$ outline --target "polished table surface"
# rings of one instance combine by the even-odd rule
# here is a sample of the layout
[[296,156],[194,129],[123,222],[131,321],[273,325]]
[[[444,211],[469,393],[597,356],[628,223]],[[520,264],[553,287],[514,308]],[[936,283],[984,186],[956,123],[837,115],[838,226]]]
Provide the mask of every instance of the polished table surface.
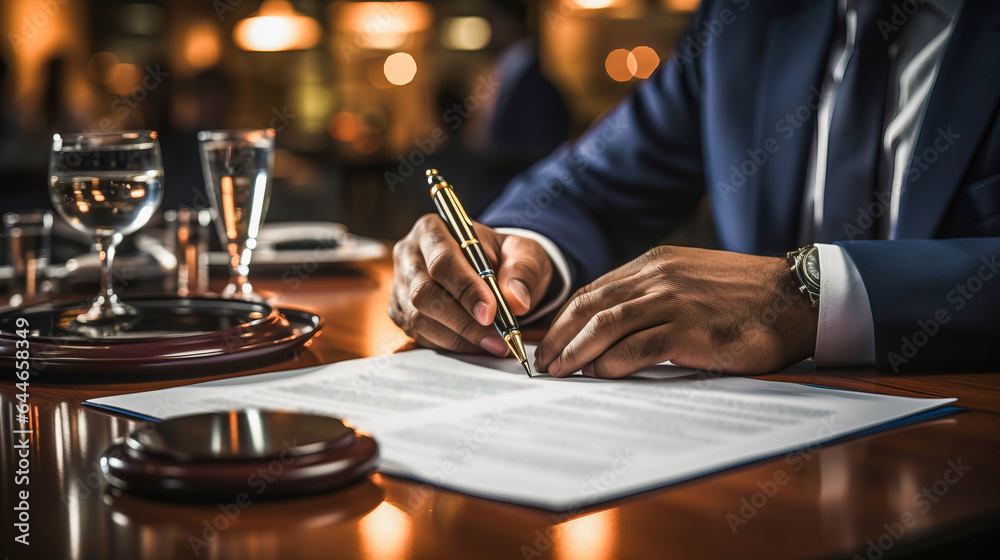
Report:
[[[881,375],[869,370],[816,370],[805,368],[761,377],[878,393],[925,397],[957,397],[962,412],[761,461],[583,510],[563,514],[491,501],[380,474],[344,490],[299,499],[203,504],[147,500],[110,490],[99,474],[98,456],[137,423],[80,405],[88,398],[149,390],[237,375],[301,367],[394,352],[409,341],[386,316],[392,265],[386,260],[351,267],[258,278],[255,285],[278,294],[279,305],[311,309],[326,318],[325,329],[307,349],[254,370],[187,379],[146,379],[137,370],[135,382],[111,384],[47,383],[41,374],[30,382],[30,546],[14,544],[16,452],[13,372],[4,372],[0,386],[0,453],[3,503],[0,557],[52,559],[224,558],[255,559],[363,558],[378,559],[429,558],[553,558],[566,559],[655,558],[888,558],[931,547],[932,552],[982,545],[1000,522],[1000,374]],[[996,539],[987,539],[996,553]]]

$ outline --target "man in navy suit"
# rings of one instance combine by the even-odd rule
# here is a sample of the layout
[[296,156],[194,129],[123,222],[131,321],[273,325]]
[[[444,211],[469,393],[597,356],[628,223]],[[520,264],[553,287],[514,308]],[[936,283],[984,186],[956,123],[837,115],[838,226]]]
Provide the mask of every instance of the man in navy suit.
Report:
[[[704,0],[671,60],[576,142],[565,146],[511,182],[481,217],[477,232],[497,268],[501,290],[523,322],[559,310],[536,355],[535,368],[560,377],[579,370],[596,377],[620,377],[664,360],[691,367],[742,373],[767,372],[814,355],[817,365],[876,367],[884,371],[995,369],[1000,363],[994,348],[1000,335],[1000,5],[989,0]],[[427,215],[397,244],[390,316],[422,345],[462,351],[485,349],[502,356],[508,349],[490,326],[496,308],[489,291],[468,266],[438,216]],[[723,252],[655,245],[693,210],[707,194]]]

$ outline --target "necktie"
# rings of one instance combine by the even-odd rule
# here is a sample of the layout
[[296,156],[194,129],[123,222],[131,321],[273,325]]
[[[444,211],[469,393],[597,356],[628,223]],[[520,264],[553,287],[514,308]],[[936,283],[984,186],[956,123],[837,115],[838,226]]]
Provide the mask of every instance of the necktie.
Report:
[[871,239],[877,236],[878,230],[868,206],[875,202],[878,189],[878,157],[883,129],[889,73],[889,44],[880,31],[879,21],[889,22],[891,2],[884,0],[858,0],[852,3],[857,16],[854,49],[837,90],[829,136],[827,168],[823,202],[822,223],[817,235],[817,241],[826,242],[849,239]]

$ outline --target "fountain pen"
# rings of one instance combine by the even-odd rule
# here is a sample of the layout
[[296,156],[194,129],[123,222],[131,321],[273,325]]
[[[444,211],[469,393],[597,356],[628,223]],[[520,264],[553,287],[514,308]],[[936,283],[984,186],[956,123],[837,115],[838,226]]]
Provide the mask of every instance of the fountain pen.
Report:
[[452,186],[434,169],[427,169],[426,174],[430,190],[430,195],[438,210],[439,215],[446,224],[455,240],[460,246],[466,258],[473,268],[489,287],[497,302],[497,310],[493,325],[531,378],[531,371],[528,364],[522,336],[515,318],[499,289],[495,272],[485,254],[473,228],[473,223],[455,194]]

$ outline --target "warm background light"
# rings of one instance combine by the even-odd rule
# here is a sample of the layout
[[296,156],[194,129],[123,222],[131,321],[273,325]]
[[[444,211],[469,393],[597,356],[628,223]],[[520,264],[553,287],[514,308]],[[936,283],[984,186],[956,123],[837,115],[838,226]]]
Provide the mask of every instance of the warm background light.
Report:
[[601,9],[610,7],[616,3],[616,0],[572,0],[572,3],[578,7],[584,9]]
[[608,75],[617,82],[625,82],[634,77],[642,79],[648,78],[657,67],[660,61],[659,57],[653,49],[647,46],[638,46],[630,51],[625,49],[616,49],[609,53],[605,61],[605,68]]
[[107,84],[110,91],[117,95],[129,95],[132,89],[141,83],[144,70],[137,65],[129,63],[116,63],[109,70]]
[[386,79],[392,84],[397,86],[404,85],[412,81],[417,71],[417,66],[415,60],[409,53],[399,52],[391,55],[387,58],[383,66]]
[[192,68],[199,69],[208,68],[216,64],[220,58],[221,42],[216,27],[211,22],[199,22],[190,26],[186,32],[183,45],[183,58]]
[[456,17],[444,18],[441,23],[441,40],[444,47],[454,50],[465,50],[469,51],[480,50],[486,47],[492,38],[492,29],[489,23],[485,18],[473,16],[467,17]]
[[616,557],[616,547],[618,528],[618,510],[611,509],[591,514],[554,526],[554,544],[553,557],[559,560],[609,560]]
[[629,53],[627,61],[629,71],[636,77],[643,79],[648,78],[657,67],[660,61],[659,57],[653,49],[647,46],[638,46]]
[[609,76],[616,81],[623,82],[630,80],[634,74],[628,69],[628,59],[630,55],[630,51],[623,49],[615,49],[609,53],[605,61],[605,68]]
[[404,46],[410,34],[428,29],[433,15],[428,6],[421,2],[354,2],[343,4],[339,9],[339,15],[335,25],[342,30],[354,34],[356,39],[348,46],[364,48],[390,50]]
[[358,525],[360,534],[360,544],[365,558],[373,560],[392,560],[408,557],[411,544],[412,522],[409,516],[402,510],[388,502],[384,502],[362,519]]
[[296,12],[290,2],[283,0],[264,0],[259,10],[246,19],[241,21],[234,27],[233,34],[234,41],[241,49],[253,51],[279,51],[307,49],[316,45],[320,39],[321,31],[318,21]]
[[331,137],[340,142],[352,142],[358,137],[359,131],[359,126],[357,117],[352,113],[344,111],[336,114],[331,119],[328,126]]
[[692,12],[696,10],[701,0],[666,0],[666,4],[670,9],[683,12]]

